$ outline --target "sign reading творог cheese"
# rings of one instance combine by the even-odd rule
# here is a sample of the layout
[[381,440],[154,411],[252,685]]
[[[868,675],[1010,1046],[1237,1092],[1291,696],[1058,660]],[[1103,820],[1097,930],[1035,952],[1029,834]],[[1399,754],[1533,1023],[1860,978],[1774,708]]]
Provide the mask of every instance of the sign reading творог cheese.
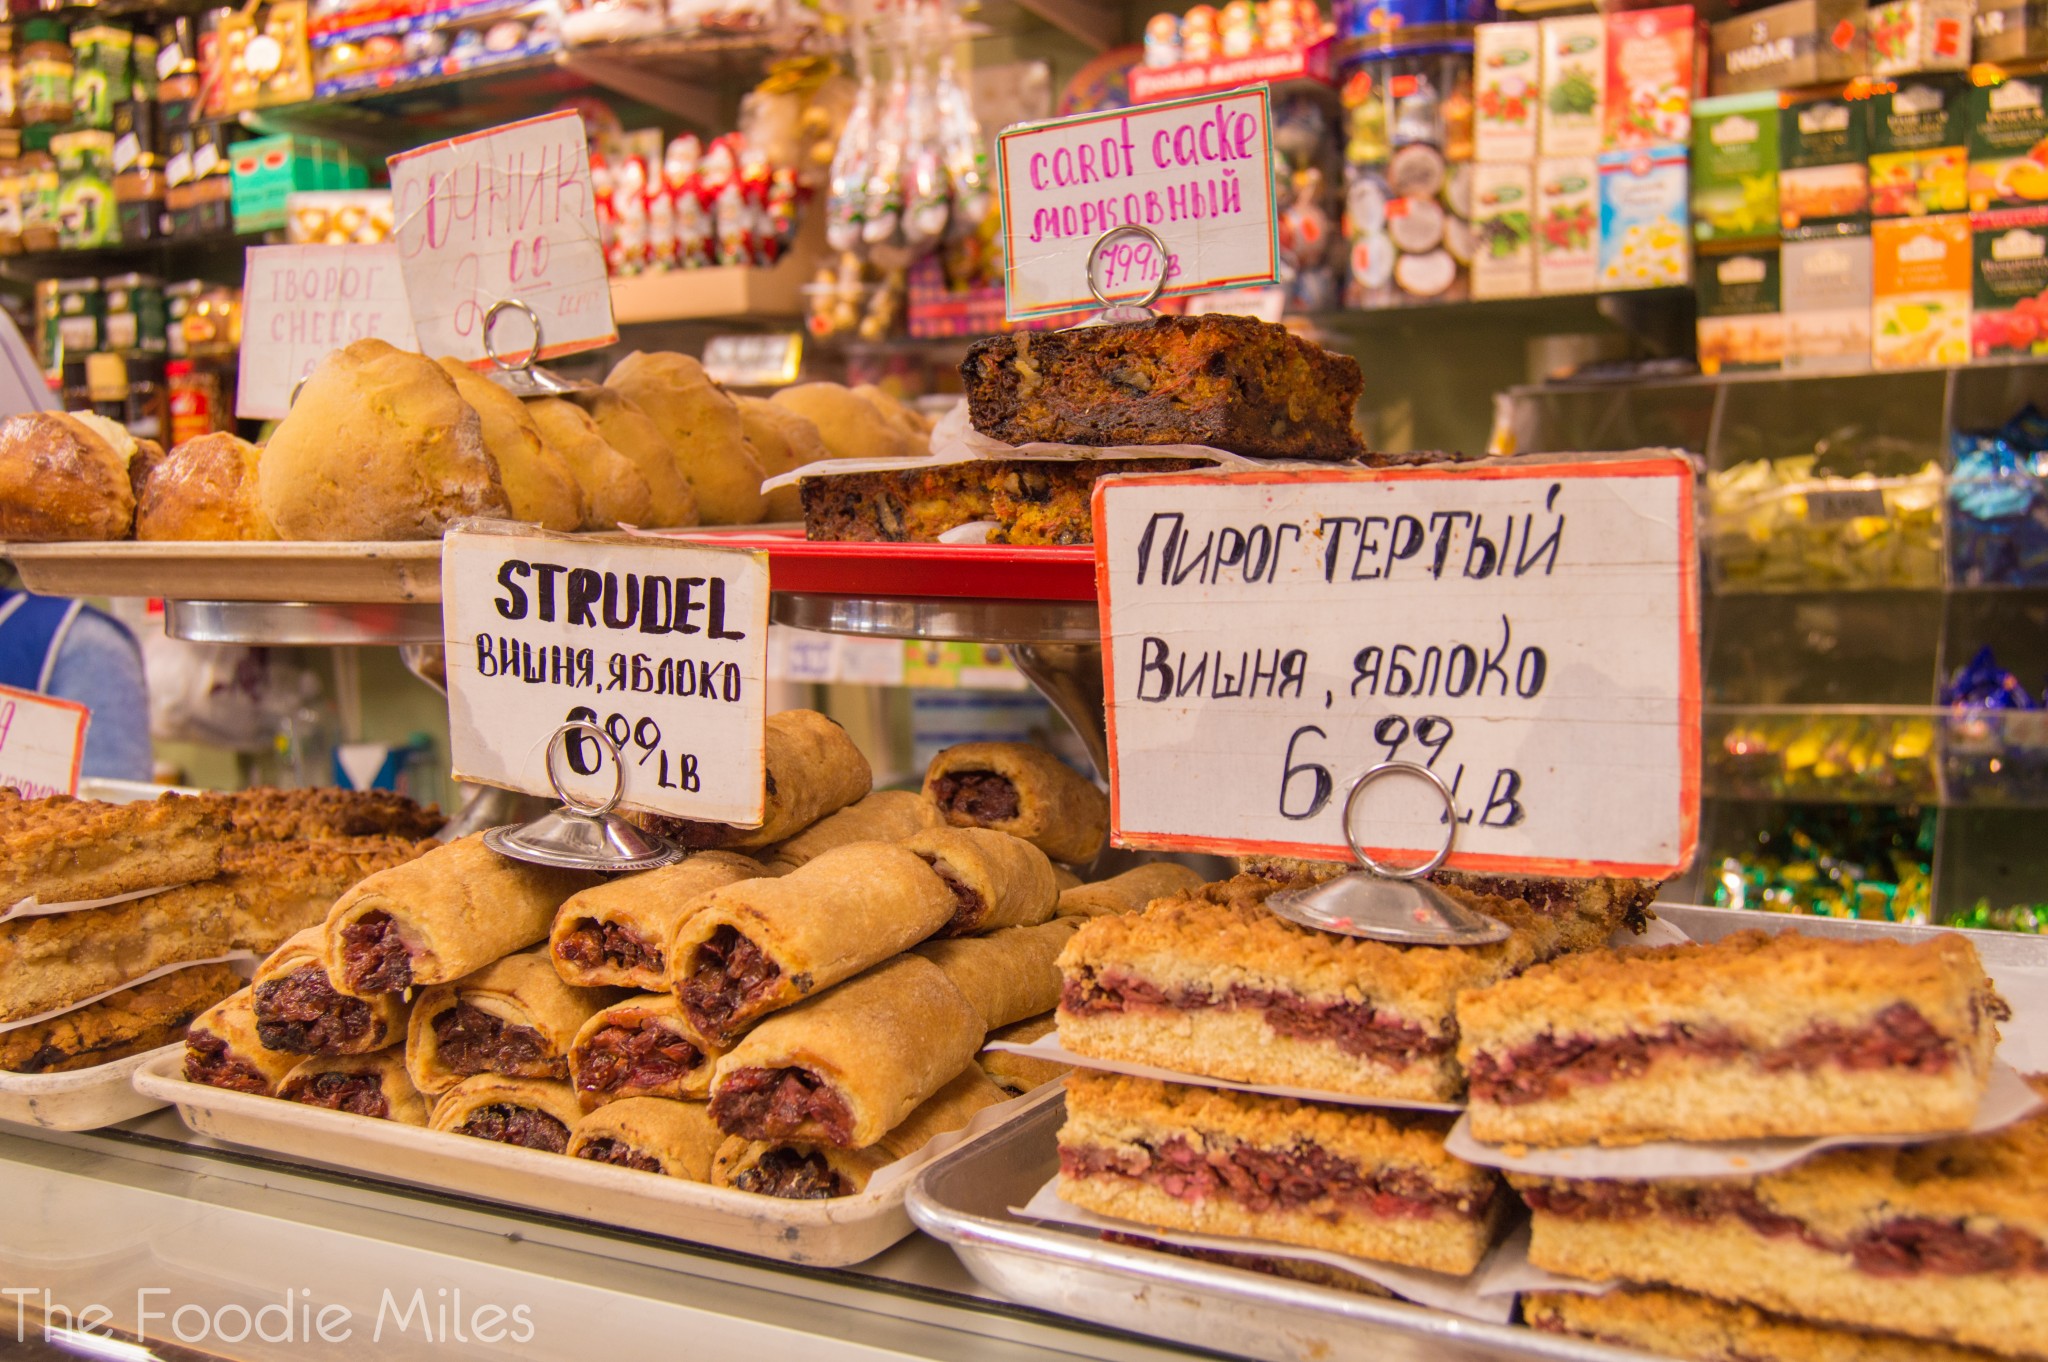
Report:
[[[551,737],[564,722],[579,720],[601,726],[623,751],[624,803],[629,808],[713,822],[758,826],[763,815],[768,578],[765,554],[660,541],[575,539],[541,533],[508,534],[464,527],[448,532],[443,551],[443,608],[454,777],[551,797],[545,761]],[[613,777],[600,742],[581,732],[566,741],[556,767],[578,798],[602,798]]]
[[[1385,760],[1425,764],[1450,786],[1460,819],[1451,867],[1502,872],[1667,875],[1689,861],[1697,838],[1699,735],[1696,568],[1690,461],[1664,450],[1597,460],[1523,460],[1457,469],[1302,472],[1115,478],[1096,484],[1095,510],[1112,762],[1113,825],[1120,845],[1349,860],[1340,818],[1352,781]],[[1416,864],[1444,845],[1442,804],[1418,781],[1393,779],[1361,796],[1356,828],[1362,845],[1395,864]]]

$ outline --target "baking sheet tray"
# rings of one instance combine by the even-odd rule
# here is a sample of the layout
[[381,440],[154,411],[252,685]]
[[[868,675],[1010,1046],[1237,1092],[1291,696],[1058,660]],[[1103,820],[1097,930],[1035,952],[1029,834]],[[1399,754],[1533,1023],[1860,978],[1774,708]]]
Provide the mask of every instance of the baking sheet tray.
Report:
[[60,595],[150,597],[189,600],[390,604],[439,602],[441,586],[441,543],[434,541],[338,543],[312,542],[97,542],[0,544],[0,554],[14,563],[26,587],[35,593]]
[[[868,1260],[910,1234],[914,1228],[903,1205],[912,1177],[896,1177],[884,1188],[845,1198],[811,1201],[781,1200],[487,1141],[186,1082],[181,1076],[182,1048],[157,1057],[134,1074],[135,1089],[148,1098],[172,1104],[192,1132],[375,1178],[498,1202],[522,1208],[805,1265],[840,1267]],[[956,1147],[967,1148],[1057,1097],[1055,1086],[990,1109],[1004,1114],[997,1124]]]
[[0,1120],[56,1131],[87,1131],[118,1123],[157,1109],[163,1102],[137,1091],[132,1080],[140,1069],[167,1056],[180,1057],[183,1047],[181,1042],[81,1070],[49,1074],[0,1073]]
[[[917,1174],[908,1199],[909,1214],[921,1228],[950,1245],[980,1282],[1019,1303],[1169,1342],[1275,1362],[1328,1362],[1332,1358],[1369,1357],[1378,1362],[1529,1362],[1617,1362],[1649,1355],[1503,1325],[1486,1324],[1399,1302],[1385,1301],[1103,1241],[1011,1215],[1007,1207],[1020,1206],[1057,1170],[1056,1135],[1064,1118],[1063,1103],[1043,1106],[968,1146],[945,1153]],[[1697,941],[1712,941],[1746,928],[1854,939],[1881,936],[1916,941],[1943,929],[1659,904],[1656,911]],[[2048,937],[1968,931],[1988,970],[2017,1004],[2000,1054],[2025,1072],[2030,1068],[2014,1047],[2048,1023],[2023,986],[2048,973]]]
[[650,537],[674,537],[710,545],[767,551],[773,591],[860,597],[1096,601],[1095,551],[1092,546],[963,545],[927,543],[810,542],[799,527],[750,527],[650,532]]

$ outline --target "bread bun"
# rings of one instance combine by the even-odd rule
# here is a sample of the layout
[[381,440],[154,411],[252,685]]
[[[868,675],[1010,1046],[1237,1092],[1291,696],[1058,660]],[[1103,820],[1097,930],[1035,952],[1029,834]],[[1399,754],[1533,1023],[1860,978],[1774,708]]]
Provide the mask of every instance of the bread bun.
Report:
[[451,357],[445,356],[436,361],[453,380],[459,394],[478,414],[484,445],[496,461],[512,517],[554,531],[571,531],[580,529],[586,517],[585,496],[568,463],[544,438],[519,399],[495,382]]
[[887,390],[872,384],[863,384],[850,389],[855,395],[867,401],[908,438],[920,453],[929,451],[930,425],[916,410],[903,402]]
[[328,355],[307,379],[296,402],[274,431],[258,468],[259,505],[284,539],[358,541],[433,539],[462,517],[507,517],[510,508],[496,462],[484,446],[479,415],[460,395],[452,379],[432,359],[366,338]]
[[606,442],[635,465],[647,481],[652,497],[650,527],[681,527],[699,524],[695,494],[682,470],[676,450],[655,423],[630,399],[614,390],[603,387],[579,391],[568,399],[591,415]]
[[869,402],[840,384],[816,382],[787,387],[774,395],[771,401],[812,421],[833,458],[896,459],[910,457],[921,452],[906,432]]
[[634,463],[610,445],[589,413],[560,398],[548,397],[524,404],[547,443],[567,462],[588,500],[584,528],[611,529],[623,524],[645,527],[652,519],[652,495],[648,482]]
[[279,539],[276,528],[263,512],[257,494],[261,448],[228,432],[214,432],[188,440],[173,449],[150,473],[139,498],[136,519],[136,537],[141,540],[202,541],[267,541]]
[[24,541],[74,541],[127,539],[133,530],[136,500],[129,470],[139,445],[119,424],[93,415],[38,412],[13,416],[0,423],[0,539]]
[[[770,478],[832,457],[814,423],[795,412],[760,397],[742,396],[737,399],[748,438],[757,451],[765,476]],[[793,484],[764,493],[764,519],[771,522],[802,521],[799,488]]]
[[695,493],[699,517],[705,525],[752,524],[762,515],[761,468],[756,452],[747,439],[737,403],[717,386],[694,358],[671,352],[635,352],[622,359],[606,379],[605,385],[631,399],[655,423],[675,450],[683,473]]

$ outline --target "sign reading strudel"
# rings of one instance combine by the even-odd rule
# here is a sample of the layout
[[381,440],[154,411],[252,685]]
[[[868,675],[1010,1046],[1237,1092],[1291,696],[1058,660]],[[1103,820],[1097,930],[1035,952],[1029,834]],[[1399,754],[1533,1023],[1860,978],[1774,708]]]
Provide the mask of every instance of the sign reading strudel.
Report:
[[[1699,746],[1698,602],[1691,463],[1672,451],[1509,461],[1461,467],[1120,477],[1097,483],[1094,508],[1112,767],[1113,828],[1120,846],[1349,860],[1342,815],[1351,784],[1371,765],[1395,760],[1427,766],[1450,789],[1458,821],[1451,867],[1505,873],[1667,875],[1689,862],[1697,839]],[[1419,781],[1381,781],[1361,796],[1353,827],[1367,852],[1392,864],[1419,863],[1445,845],[1444,802]]]
[[[552,798],[546,758],[553,734],[571,721],[600,727],[621,753],[624,807],[696,820],[753,826],[763,819],[768,577],[766,554],[645,539],[573,538],[538,532],[503,533],[471,523],[446,535],[443,553],[443,622],[454,777]],[[601,739],[581,730],[560,740],[556,770],[577,798],[599,801],[612,789],[611,757]]]

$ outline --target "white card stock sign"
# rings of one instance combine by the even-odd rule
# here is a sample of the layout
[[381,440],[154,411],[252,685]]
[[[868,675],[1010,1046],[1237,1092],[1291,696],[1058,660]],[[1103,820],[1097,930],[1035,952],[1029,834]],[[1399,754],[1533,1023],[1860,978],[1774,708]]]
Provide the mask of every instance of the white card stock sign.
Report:
[[[569,720],[599,725],[622,752],[624,806],[679,817],[752,826],[763,819],[768,577],[765,553],[647,540],[611,541],[457,528],[443,542],[443,604],[454,777],[551,797],[546,761],[552,735]],[[556,769],[579,799],[602,800],[615,775],[600,740],[581,733],[561,743]]]
[[402,349],[417,348],[396,244],[296,245],[251,247],[245,257],[243,344],[240,351],[236,415],[253,419],[281,419],[289,409],[292,390],[329,353],[359,339],[376,338]]
[[76,795],[91,712],[85,705],[0,685],[0,786],[11,788],[30,799],[56,795]]
[[[1459,818],[1451,867],[1506,873],[1668,875],[1691,859],[1698,823],[1699,695],[1692,465],[1681,454],[1647,451],[1608,459],[1524,460],[1459,468],[1132,476],[1098,482],[1094,508],[1106,661],[1114,830],[1120,846],[1349,860],[1341,817],[1352,781],[1373,764],[1395,760],[1425,765],[1450,787]],[[1446,842],[1443,800],[1418,778],[1384,780],[1361,795],[1355,827],[1366,850],[1396,865],[1421,862]]]

